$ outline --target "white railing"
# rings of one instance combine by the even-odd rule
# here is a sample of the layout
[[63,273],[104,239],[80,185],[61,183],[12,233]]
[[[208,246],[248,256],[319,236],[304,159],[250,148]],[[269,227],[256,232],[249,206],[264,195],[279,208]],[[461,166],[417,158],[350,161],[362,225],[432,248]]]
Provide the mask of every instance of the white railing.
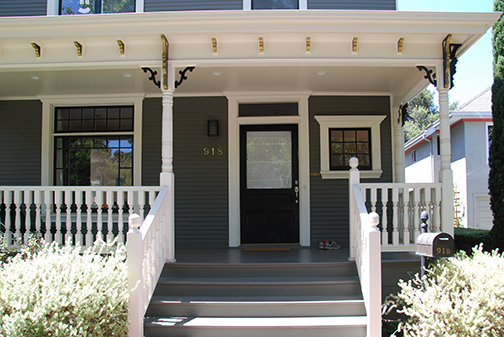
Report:
[[31,233],[36,233],[42,237],[48,242],[79,244],[83,247],[89,247],[99,238],[109,242],[117,237],[119,242],[125,242],[127,227],[128,214],[139,213],[141,217],[150,210],[160,189],[158,186],[149,187],[141,186],[118,187],[42,186],[0,186],[0,234],[3,234],[5,243],[10,246],[14,246],[26,241]]
[[381,302],[382,298],[381,257],[380,232],[378,228],[379,220],[379,215],[374,212],[368,214],[358,183],[359,181],[359,172],[356,168],[358,163],[356,158],[351,158],[350,163],[351,167],[349,184],[350,192],[350,209],[351,247],[350,258],[356,259],[355,260],[359,275],[363,297],[366,309],[367,319],[367,337],[382,337]]
[[381,240],[382,246],[382,250],[410,250],[415,248],[416,239],[420,233],[420,227],[421,223],[420,216],[422,211],[428,211],[430,227],[433,232],[441,231],[441,199],[442,183],[360,183],[359,187],[368,210],[380,214],[382,235]]
[[166,262],[174,262],[174,220],[171,190],[169,187],[163,186],[151,210],[143,223],[139,215],[133,214],[129,216],[130,229],[127,238],[128,285],[131,290],[129,305],[129,316],[130,322],[129,337],[143,337],[143,319],[162,270]]

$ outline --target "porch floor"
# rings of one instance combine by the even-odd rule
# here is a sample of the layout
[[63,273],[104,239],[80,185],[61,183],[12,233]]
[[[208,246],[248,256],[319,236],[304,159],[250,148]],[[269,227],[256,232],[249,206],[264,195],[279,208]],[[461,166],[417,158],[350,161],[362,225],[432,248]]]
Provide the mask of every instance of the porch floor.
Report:
[[[285,246],[247,246],[249,245],[235,248],[211,248],[177,247],[175,251],[176,262],[181,263],[197,263],[220,264],[248,264],[295,263],[328,263],[347,262],[349,255],[349,247],[344,246],[338,250],[321,250],[317,247]],[[419,261],[420,257],[416,256],[414,252],[382,252],[382,262],[403,261]],[[290,248],[290,251],[245,251],[246,248]]]

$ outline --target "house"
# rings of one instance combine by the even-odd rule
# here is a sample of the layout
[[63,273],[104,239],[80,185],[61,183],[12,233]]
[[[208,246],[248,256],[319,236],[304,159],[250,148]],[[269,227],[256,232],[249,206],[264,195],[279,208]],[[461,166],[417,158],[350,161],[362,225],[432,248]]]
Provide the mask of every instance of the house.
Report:
[[[318,335],[380,336],[381,250],[391,254],[383,280],[395,278],[391,262],[403,260],[397,256],[414,250],[421,209],[429,211],[433,228],[452,233],[452,172],[450,166],[448,103],[452,64],[498,20],[499,13],[431,13],[397,12],[394,0],[331,1],[319,0],[281,1],[239,0],[160,1],[42,0],[21,1],[9,0],[0,2],[0,166],[1,216],[7,241],[25,238],[34,230],[49,240],[79,242],[88,246],[97,238],[126,240],[129,218],[128,249],[131,289],[138,285],[130,301],[131,337],[144,335],[143,319],[147,308],[156,319],[146,322],[145,335],[153,336],[190,328],[193,336],[210,331],[216,335],[240,335],[312,333],[305,330],[318,326]],[[440,183],[405,184],[401,107],[433,80],[438,73],[441,150]],[[315,254],[322,239],[336,239],[342,246],[340,260],[321,265],[309,258],[292,270],[291,264],[254,264],[258,271],[232,259],[232,267],[199,263],[195,270],[209,273],[188,279],[177,257],[185,249],[200,250],[200,261],[222,249],[228,257],[250,245],[268,247],[286,244]],[[206,320],[195,319],[194,296],[207,300],[212,295]],[[231,289],[256,291],[222,299]],[[230,324],[215,307],[240,320]],[[211,294],[195,288],[210,278],[201,289],[219,287]],[[173,307],[157,311],[151,306],[172,303]],[[256,307],[266,302],[269,312]],[[324,317],[305,319],[311,313]],[[292,276],[286,284],[280,276]],[[266,315],[270,320],[255,321]]]
[[[492,214],[490,208],[490,199],[488,187],[488,180],[489,168],[488,161],[490,140],[489,135],[493,126],[491,104],[491,88],[489,87],[450,113],[451,155],[451,167],[453,172],[454,194],[454,216],[461,227],[483,229],[492,229]],[[406,182],[419,182],[424,180],[428,177],[429,182],[439,181],[438,173],[440,165],[439,146],[439,120],[421,132],[421,134],[407,142],[405,146]]]

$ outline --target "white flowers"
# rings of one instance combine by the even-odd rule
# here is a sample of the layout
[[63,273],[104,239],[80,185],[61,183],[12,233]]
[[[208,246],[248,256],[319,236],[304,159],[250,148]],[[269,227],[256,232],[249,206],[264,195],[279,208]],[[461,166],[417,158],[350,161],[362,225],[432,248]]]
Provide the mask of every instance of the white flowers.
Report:
[[[8,262],[0,265],[0,337],[51,336],[127,336],[128,326],[128,303],[129,295],[127,284],[126,250],[124,245],[117,245],[114,250],[102,243],[82,252],[80,247],[61,247],[54,243],[45,245],[43,249],[32,257],[25,260],[19,254]],[[111,254],[104,254],[105,250]]]

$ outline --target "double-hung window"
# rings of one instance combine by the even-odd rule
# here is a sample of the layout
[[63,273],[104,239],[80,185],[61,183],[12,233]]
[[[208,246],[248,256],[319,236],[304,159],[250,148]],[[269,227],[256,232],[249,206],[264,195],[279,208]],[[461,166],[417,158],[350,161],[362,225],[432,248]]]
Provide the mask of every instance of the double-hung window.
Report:
[[87,14],[112,13],[116,13],[135,12],[135,7],[136,5],[135,0],[60,0],[59,11],[60,15]]
[[58,107],[55,111],[55,136],[54,140],[55,148],[54,179],[55,185],[62,186],[129,186],[133,185],[133,145],[134,111],[133,106],[111,106],[103,107]]

